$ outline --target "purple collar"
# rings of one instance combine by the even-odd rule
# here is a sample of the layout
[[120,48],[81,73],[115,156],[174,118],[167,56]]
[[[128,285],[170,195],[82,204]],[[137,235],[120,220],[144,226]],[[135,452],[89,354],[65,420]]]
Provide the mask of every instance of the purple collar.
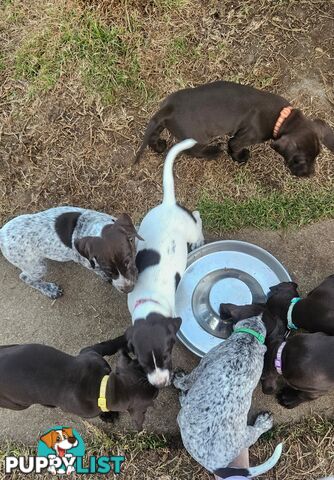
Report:
[[280,346],[277,352],[276,358],[275,359],[274,364],[279,375],[282,375],[282,353],[284,348],[286,344],[286,342],[283,342]]

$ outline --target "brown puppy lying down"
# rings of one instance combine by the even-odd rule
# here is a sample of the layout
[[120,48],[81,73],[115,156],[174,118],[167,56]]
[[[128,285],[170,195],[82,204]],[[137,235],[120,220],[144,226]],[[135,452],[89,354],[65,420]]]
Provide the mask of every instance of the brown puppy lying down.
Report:
[[58,407],[64,411],[73,413],[79,416],[88,418],[98,416],[105,421],[112,421],[116,412],[128,411],[133,419],[137,428],[141,430],[147,408],[153,405],[153,399],[158,395],[158,390],[147,381],[145,373],[136,361],[122,353],[119,359],[114,374],[103,356],[115,354],[118,346],[114,341],[97,344],[82,350],[78,356],[74,357],[52,347],[38,344],[9,345],[0,347],[0,407],[16,410],[23,410],[34,404],[38,404],[48,407]]
[[243,163],[249,159],[249,146],[273,139],[272,148],[282,155],[290,171],[297,176],[310,176],[314,171],[314,162],[320,151],[320,141],[334,153],[334,132],[324,121],[307,119],[299,109],[292,108],[287,100],[280,96],[248,86],[226,81],[218,81],[178,91],[168,96],[162,103],[159,110],[150,120],[145,133],[142,144],[136,155],[135,162],[139,159],[148,144],[155,152],[162,153],[167,147],[166,141],[159,137],[165,128],[180,141],[191,137],[199,143],[187,152],[196,157],[214,158],[220,154],[220,147],[218,143],[210,145],[218,137],[229,135],[228,152],[235,161]]
[[[267,350],[264,360],[264,366],[261,380],[263,392],[267,394],[277,394],[277,398],[280,404],[287,408],[293,408],[304,402],[313,400],[334,390],[334,337],[321,333],[300,333],[285,339],[286,325],[278,316],[273,315],[266,305],[249,305],[239,306],[231,304],[221,304],[221,318],[231,317],[235,322],[263,312],[263,320],[265,324],[276,325],[266,337]],[[278,382],[280,375],[286,384],[278,393]]]

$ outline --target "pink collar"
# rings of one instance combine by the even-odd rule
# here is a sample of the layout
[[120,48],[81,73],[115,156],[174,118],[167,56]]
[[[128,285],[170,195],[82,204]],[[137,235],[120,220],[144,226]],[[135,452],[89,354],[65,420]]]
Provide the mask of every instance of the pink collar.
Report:
[[274,364],[279,375],[282,375],[282,353],[284,348],[286,344],[286,342],[283,342],[280,346],[277,352],[276,358],[275,359]]
[[142,304],[149,302],[156,303],[154,304],[162,305],[159,302],[153,299],[147,298],[145,298],[137,300],[135,304],[133,312],[136,308]]

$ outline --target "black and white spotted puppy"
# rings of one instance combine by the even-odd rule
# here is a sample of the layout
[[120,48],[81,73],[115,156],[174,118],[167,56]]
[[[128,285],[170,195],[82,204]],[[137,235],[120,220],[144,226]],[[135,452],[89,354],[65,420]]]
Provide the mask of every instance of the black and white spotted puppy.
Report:
[[118,219],[106,214],[95,211],[69,206],[63,206],[32,214],[21,215],[11,220],[0,229],[0,248],[6,259],[21,270],[20,278],[29,285],[52,299],[59,297],[63,292],[57,284],[44,281],[43,278],[47,272],[46,259],[62,262],[73,261],[91,269],[105,280],[110,282],[119,290],[126,293],[130,292],[133,288],[137,279],[138,273],[135,263],[135,239],[138,235],[130,217],[126,214],[122,214]]
[[247,420],[252,398],[253,391],[259,382],[262,371],[266,348],[264,344],[266,329],[261,315],[240,321],[234,327],[234,333],[225,341],[207,353],[202,359],[198,367],[193,370],[189,375],[181,374],[176,374],[173,381],[175,387],[181,390],[180,398],[181,408],[178,417],[178,421],[184,446],[193,458],[209,471],[222,478],[226,478],[234,475],[253,476],[262,474],[274,466],[281,455],[282,445],[278,445],[272,457],[260,466],[247,469],[228,468],[229,464],[240,454],[242,450],[254,444],[261,435],[272,427],[273,423],[271,414],[265,412],[258,415],[253,426],[247,424]]
[[196,142],[191,138],[174,145],[168,154],[165,162],[163,174],[163,199],[162,203],[148,212],[142,221],[138,231],[143,240],[138,241],[136,262],[139,274],[134,290],[128,296],[128,307],[132,317],[133,325],[127,330],[126,335],[129,351],[135,353],[140,364],[146,373],[150,383],[158,388],[170,384],[171,372],[171,357],[172,349],[176,340],[176,334],[181,324],[181,318],[175,318],[175,290],[180,279],[185,270],[187,262],[188,244],[194,249],[204,243],[204,238],[202,232],[202,222],[198,211],[190,212],[177,204],[175,197],[173,171],[174,158],[181,152],[192,147]]

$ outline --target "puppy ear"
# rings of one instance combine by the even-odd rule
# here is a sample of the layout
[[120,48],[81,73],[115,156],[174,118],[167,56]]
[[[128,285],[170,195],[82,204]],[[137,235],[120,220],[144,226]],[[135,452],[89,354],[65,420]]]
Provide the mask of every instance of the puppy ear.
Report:
[[129,356],[127,352],[125,350],[121,350],[119,357],[117,361],[117,366],[125,367],[129,365],[133,362],[134,362]]
[[235,322],[249,318],[258,315],[264,311],[264,305],[256,304],[243,305],[225,304],[220,304],[220,315],[223,320],[228,320],[226,319],[232,318],[233,322]]
[[227,320],[231,318],[232,318],[232,314],[231,307],[235,306],[232,304],[226,304],[222,303],[221,305],[220,303],[219,312],[220,318],[223,320]]
[[270,292],[273,293],[278,292],[283,288],[289,286],[287,287],[291,287],[295,289],[298,289],[298,284],[294,282],[282,282],[278,284],[273,286],[269,287]]
[[40,437],[40,440],[46,444],[48,448],[53,448],[54,443],[53,439],[54,435],[54,431],[51,431],[47,433]]
[[170,331],[175,336],[180,327],[182,323],[182,319],[179,317],[173,317],[175,318],[170,318],[169,321],[168,327]]
[[95,268],[95,264],[93,260],[94,256],[94,243],[97,239],[93,237],[84,237],[80,239],[79,239],[74,242],[74,245],[79,254],[89,260],[92,268],[94,269]]
[[324,121],[320,119],[317,119],[313,120],[313,126],[315,131],[318,136],[320,141],[331,151],[334,152],[334,132],[328,124]]
[[115,224],[119,225],[125,232],[129,237],[136,238],[143,241],[144,240],[138,233],[132,222],[131,218],[128,214],[124,213],[116,220]]

